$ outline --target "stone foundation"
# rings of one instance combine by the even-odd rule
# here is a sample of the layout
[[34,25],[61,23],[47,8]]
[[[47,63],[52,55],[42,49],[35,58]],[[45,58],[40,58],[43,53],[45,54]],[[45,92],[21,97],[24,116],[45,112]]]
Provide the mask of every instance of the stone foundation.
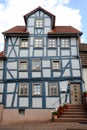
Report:
[[52,109],[46,110],[48,109],[27,109],[25,110],[25,114],[19,114],[19,113],[18,109],[4,109],[3,118],[3,123],[10,122],[25,121],[46,121],[51,120],[52,113],[51,115],[51,113]]

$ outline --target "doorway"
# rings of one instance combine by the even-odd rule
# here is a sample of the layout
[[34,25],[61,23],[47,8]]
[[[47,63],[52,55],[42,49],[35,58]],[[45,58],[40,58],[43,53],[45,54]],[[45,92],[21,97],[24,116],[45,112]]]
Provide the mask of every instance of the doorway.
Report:
[[70,94],[71,104],[82,104],[81,93],[80,83],[70,83]]

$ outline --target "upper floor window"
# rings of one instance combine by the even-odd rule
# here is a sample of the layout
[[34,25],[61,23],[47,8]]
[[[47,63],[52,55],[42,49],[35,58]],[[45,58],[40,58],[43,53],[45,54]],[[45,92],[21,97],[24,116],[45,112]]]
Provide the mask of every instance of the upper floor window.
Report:
[[38,28],[43,27],[43,20],[41,19],[36,19],[36,27]]
[[27,70],[28,68],[28,64],[27,60],[20,60],[19,63],[19,70]]
[[48,48],[55,48],[56,46],[56,39],[48,39]]
[[24,38],[20,40],[20,48],[28,48],[28,39],[26,38]]
[[53,60],[52,63],[52,69],[55,70],[59,70],[60,68],[60,64],[59,60]]
[[19,86],[19,95],[22,96],[27,96],[28,94],[28,84],[26,83],[20,83]]
[[41,70],[41,60],[35,59],[36,60],[32,60],[32,70],[38,71]]
[[57,96],[58,94],[58,84],[56,83],[49,83],[48,89],[49,95],[50,96]]
[[37,96],[38,95],[42,95],[42,84],[40,83],[34,83],[32,87],[32,95]]
[[37,48],[42,48],[43,46],[43,38],[35,38],[35,40],[34,47]]
[[67,38],[61,38],[61,48],[69,48],[69,39]]

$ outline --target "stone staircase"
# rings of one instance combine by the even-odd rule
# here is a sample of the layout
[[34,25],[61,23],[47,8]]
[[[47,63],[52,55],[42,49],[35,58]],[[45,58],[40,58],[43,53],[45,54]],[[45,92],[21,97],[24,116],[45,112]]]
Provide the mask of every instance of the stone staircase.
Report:
[[69,105],[69,106],[64,112],[61,116],[61,117],[58,118],[53,121],[60,122],[87,122],[87,112],[84,107],[83,105]]

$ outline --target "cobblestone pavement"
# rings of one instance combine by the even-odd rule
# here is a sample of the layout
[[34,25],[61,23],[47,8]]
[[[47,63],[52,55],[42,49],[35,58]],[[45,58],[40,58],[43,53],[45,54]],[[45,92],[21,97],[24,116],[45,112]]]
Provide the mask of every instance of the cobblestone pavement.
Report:
[[71,128],[73,128],[73,130],[75,129],[76,130],[81,130],[79,129],[83,130],[85,129],[86,130],[87,130],[87,123],[84,124],[80,123],[62,123],[47,121],[49,122],[32,122],[24,121],[26,122],[21,122],[6,124],[0,124],[0,130],[67,130]]

